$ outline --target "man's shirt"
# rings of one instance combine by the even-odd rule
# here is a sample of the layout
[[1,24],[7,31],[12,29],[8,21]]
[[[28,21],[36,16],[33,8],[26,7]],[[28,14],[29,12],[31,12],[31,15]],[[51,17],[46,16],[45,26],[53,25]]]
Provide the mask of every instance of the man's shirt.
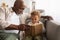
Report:
[[[0,14],[1,12],[0,17],[0,26],[1,24],[2,28],[5,28],[12,24],[17,25],[21,24],[25,24],[26,15],[24,13],[22,14],[17,15],[12,9],[11,7],[9,11],[8,9],[5,10],[1,8],[0,9],[1,10]],[[5,18],[5,16],[6,16],[6,17]],[[9,32],[9,31],[8,30],[8,32]]]

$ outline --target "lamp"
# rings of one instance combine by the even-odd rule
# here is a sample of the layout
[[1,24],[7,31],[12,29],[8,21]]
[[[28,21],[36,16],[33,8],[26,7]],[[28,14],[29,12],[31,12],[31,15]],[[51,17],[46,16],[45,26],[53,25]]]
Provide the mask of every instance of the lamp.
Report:
[[35,4],[36,2],[35,1],[37,0],[32,0],[32,10],[35,10]]

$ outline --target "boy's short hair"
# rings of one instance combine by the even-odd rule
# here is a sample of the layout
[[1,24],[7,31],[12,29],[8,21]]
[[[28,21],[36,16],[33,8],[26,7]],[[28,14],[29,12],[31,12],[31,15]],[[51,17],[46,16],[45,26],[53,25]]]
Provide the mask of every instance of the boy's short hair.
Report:
[[36,10],[31,12],[31,16],[35,16],[36,15],[40,17],[40,12]]

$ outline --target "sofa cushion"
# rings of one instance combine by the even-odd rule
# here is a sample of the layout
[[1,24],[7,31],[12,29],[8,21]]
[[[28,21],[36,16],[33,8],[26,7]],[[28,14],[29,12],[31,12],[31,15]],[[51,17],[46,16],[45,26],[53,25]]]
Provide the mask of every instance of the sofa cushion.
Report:
[[58,22],[52,21],[47,21],[46,29],[47,31],[47,36],[48,40],[60,40],[60,25],[58,24],[56,23]]

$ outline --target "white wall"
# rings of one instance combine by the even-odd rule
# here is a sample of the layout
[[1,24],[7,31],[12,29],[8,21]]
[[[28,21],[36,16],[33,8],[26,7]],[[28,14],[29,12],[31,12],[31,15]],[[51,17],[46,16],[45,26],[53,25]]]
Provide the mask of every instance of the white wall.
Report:
[[0,0],[0,7],[3,2],[5,2],[8,6],[9,4],[9,7],[13,6],[13,5],[15,1],[16,0]]
[[[49,15],[53,17],[55,21],[56,21],[60,22],[60,0],[33,0],[36,1],[36,6],[35,4],[36,8],[35,6],[36,9],[41,9],[45,10],[45,15]],[[9,7],[13,6],[15,0],[0,0],[0,6],[3,1],[7,3],[9,6]],[[32,0],[27,1],[29,0],[25,0],[25,1],[29,8],[30,7],[31,9],[31,4],[32,6],[31,1]]]
[[36,7],[34,8],[38,9],[42,9],[45,10],[45,15],[49,15],[53,17],[55,21],[56,21],[60,22],[60,0],[37,0],[36,3]]

